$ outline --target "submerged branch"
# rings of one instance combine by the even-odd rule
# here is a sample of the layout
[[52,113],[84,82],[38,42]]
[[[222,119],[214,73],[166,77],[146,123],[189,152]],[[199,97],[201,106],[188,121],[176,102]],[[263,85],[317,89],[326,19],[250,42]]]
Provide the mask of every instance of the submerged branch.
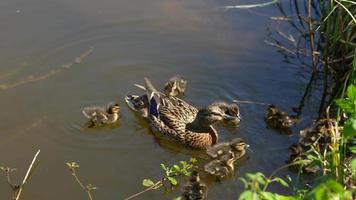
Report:
[[2,90],[14,88],[18,86],[33,82],[41,81],[49,78],[61,72],[66,69],[68,69],[72,67],[77,64],[80,64],[88,55],[92,53],[93,49],[92,46],[90,49],[83,53],[79,56],[74,59],[75,60],[71,62],[63,65],[57,69],[52,70],[48,72],[45,74],[37,76],[30,75],[27,77],[23,79],[17,81],[13,83],[5,84],[0,84],[0,91],[2,88]]

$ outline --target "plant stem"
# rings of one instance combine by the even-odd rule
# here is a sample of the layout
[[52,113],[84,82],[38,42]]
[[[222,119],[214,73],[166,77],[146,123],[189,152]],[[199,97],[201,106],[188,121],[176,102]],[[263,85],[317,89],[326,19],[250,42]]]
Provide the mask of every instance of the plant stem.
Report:
[[38,150],[33,159],[29,167],[23,180],[21,185],[20,186],[19,191],[18,189],[17,195],[15,199],[15,200],[19,200],[24,186],[26,183],[29,177],[31,171],[36,160],[38,155],[39,155],[40,151],[41,150]]

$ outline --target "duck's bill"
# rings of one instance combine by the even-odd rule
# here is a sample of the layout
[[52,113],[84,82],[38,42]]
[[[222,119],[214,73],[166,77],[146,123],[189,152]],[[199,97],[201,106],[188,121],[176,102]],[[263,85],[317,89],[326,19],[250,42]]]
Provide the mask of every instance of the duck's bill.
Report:
[[[143,106],[142,103],[143,103],[141,97],[136,95],[127,95],[125,98],[125,100],[130,109],[138,113],[143,117],[147,117],[148,115],[148,111],[147,107],[143,104]],[[141,105],[140,103],[141,101]]]
[[236,124],[240,122],[241,120],[240,116],[232,116],[228,114],[225,114],[223,117],[225,121],[229,122],[236,123]]
[[136,100],[140,97],[136,95],[127,95],[125,98],[125,100],[130,109],[131,109],[137,112],[138,111],[135,105],[135,100]]

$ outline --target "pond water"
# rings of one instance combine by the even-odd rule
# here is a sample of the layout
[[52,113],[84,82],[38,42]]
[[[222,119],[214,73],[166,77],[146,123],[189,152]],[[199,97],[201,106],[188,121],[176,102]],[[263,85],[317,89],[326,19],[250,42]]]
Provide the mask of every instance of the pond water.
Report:
[[[86,194],[82,192],[65,166],[67,161],[77,161],[81,167],[79,173],[85,183],[91,183],[99,188],[94,193],[94,199],[122,199],[143,189],[141,182],[145,178],[158,179],[161,174],[160,163],[172,164],[182,160],[187,160],[192,156],[189,151],[179,148],[173,148],[153,136],[147,123],[133,114],[125,104],[124,96],[131,93],[142,92],[132,84],[143,83],[143,77],[149,77],[158,88],[162,89],[165,81],[179,73],[189,81],[185,100],[198,107],[220,100],[229,101],[234,99],[273,103],[285,110],[291,112],[290,108],[298,103],[306,82],[299,69],[282,62],[283,58],[274,48],[264,44],[270,19],[266,16],[280,15],[274,6],[252,10],[223,10],[221,6],[249,2],[202,0],[101,0],[2,0],[0,4],[0,39],[0,97],[1,101],[0,124],[0,164],[17,168],[13,178],[20,181],[36,151],[41,148],[40,161],[23,194],[23,199],[87,199]],[[278,167],[284,165],[288,157],[288,146],[298,139],[294,136],[280,134],[267,128],[263,119],[266,107],[261,105],[241,104],[242,122],[238,128],[216,126],[222,142],[237,137],[245,139],[252,149],[244,159],[238,163],[233,176],[218,183],[209,177],[205,179],[209,187],[209,199],[236,199],[244,187],[237,178],[248,172],[262,171],[269,174]],[[121,107],[121,122],[116,126],[93,130],[84,127],[85,120],[81,112],[83,107],[91,105],[104,105],[110,101],[118,101]],[[180,194],[180,188],[171,193],[165,194],[160,190],[146,193],[137,199],[172,199]],[[0,181],[0,199],[10,199],[11,191],[3,177]],[[272,187],[276,190],[284,190],[279,187]],[[291,172],[284,170],[281,175]]]

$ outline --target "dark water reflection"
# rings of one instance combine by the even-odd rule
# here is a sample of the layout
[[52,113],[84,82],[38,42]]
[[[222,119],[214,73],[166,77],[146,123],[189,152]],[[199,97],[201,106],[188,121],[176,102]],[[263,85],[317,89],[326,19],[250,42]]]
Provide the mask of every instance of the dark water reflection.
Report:
[[[159,163],[171,164],[188,158],[195,153],[180,147],[173,147],[155,138],[144,121],[135,116],[125,105],[123,98],[127,93],[140,92],[133,84],[142,82],[142,77],[149,76],[158,87],[175,74],[180,74],[189,80],[186,100],[200,107],[217,100],[229,101],[236,99],[273,103],[286,110],[297,103],[305,83],[295,76],[295,72],[281,61],[281,56],[271,47],[266,46],[263,41],[266,35],[267,18],[253,14],[245,10],[225,11],[217,7],[237,3],[233,1],[222,1],[130,0],[105,0],[101,1],[87,0],[3,0],[0,4],[0,39],[0,74],[7,75],[0,77],[0,84],[10,84],[30,76],[40,76],[71,62],[78,56],[92,47],[94,51],[79,63],[47,79],[0,91],[1,104],[0,125],[0,164],[16,167],[18,178],[22,177],[36,149],[41,149],[40,163],[24,193],[24,199],[86,199],[85,195],[76,184],[63,164],[68,161],[76,161],[81,164],[80,174],[86,182],[94,183],[99,189],[94,193],[95,199],[122,199],[142,189],[141,183],[143,178],[160,178]],[[243,137],[254,151],[239,163],[234,177],[217,184],[208,177],[210,199],[236,199],[243,187],[237,177],[247,172],[261,171],[269,173],[279,166],[283,165],[288,156],[287,147],[297,138],[267,130],[263,119],[265,106],[241,104],[243,120],[238,128],[217,127],[222,142],[237,137]],[[101,105],[113,100],[119,102],[122,108],[120,124],[116,127],[108,127],[98,130],[84,129],[85,121],[81,113],[82,108],[89,105]],[[141,199],[168,199],[178,195],[179,191],[162,196],[162,191],[146,193]],[[10,198],[10,190],[4,181],[0,181],[0,199]],[[273,14],[277,12],[273,6],[259,11]]]

